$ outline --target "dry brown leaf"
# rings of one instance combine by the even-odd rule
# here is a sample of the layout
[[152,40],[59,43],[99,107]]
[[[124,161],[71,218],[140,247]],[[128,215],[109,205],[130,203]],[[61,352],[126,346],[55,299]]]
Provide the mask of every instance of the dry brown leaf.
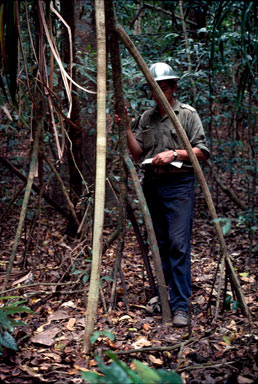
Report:
[[237,379],[238,384],[250,384],[255,382],[253,380],[241,375],[239,375]]
[[62,310],[57,310],[57,311],[49,315],[47,319],[48,322],[55,321],[63,320],[68,318],[69,316],[69,315],[66,311]]
[[13,282],[12,285],[13,286],[20,284],[24,282],[28,282],[32,280],[33,279],[33,275],[31,271],[24,276],[16,281]]
[[55,341],[55,337],[60,331],[60,329],[56,327],[52,328],[50,328],[45,331],[42,332],[37,334],[31,338],[31,341],[38,344],[50,346],[54,345]]
[[25,364],[23,365],[19,365],[19,368],[23,371],[27,372],[30,376],[37,378],[41,379],[39,380],[43,382],[47,382],[49,381],[48,379],[44,379],[44,378],[41,374],[37,373],[38,369],[37,367],[32,368],[28,366]]
[[90,359],[92,360],[89,360],[89,366],[92,367],[97,365],[96,361],[94,359]]
[[44,324],[37,328],[36,332],[39,333],[43,332],[45,327],[48,325],[50,325],[50,322],[48,322]]
[[148,323],[144,323],[143,328],[143,329],[147,331],[148,330],[150,329],[150,324]]
[[44,356],[50,359],[52,359],[56,362],[61,362],[62,360],[61,356],[58,354],[51,352],[46,352],[48,353],[43,353]]
[[76,304],[72,301],[67,301],[69,302],[63,302],[65,303],[61,304],[62,307],[69,308],[76,308]]
[[254,276],[250,276],[248,277],[244,276],[240,276],[240,279],[245,282],[254,283],[255,281],[255,280]]
[[132,342],[132,347],[136,349],[137,349],[147,346],[151,346],[152,344],[151,342],[144,337],[142,337],[138,338],[133,344]]
[[76,318],[70,318],[66,326],[66,327],[68,330],[73,331],[74,329],[75,321],[76,323]]
[[148,356],[151,362],[156,365],[163,365],[163,361],[161,359],[157,358],[153,355],[150,355]]

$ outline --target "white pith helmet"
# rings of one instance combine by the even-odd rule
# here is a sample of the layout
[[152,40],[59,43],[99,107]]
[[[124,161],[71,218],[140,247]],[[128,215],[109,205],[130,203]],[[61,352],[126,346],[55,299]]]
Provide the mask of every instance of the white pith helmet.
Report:
[[152,64],[149,69],[153,76],[156,81],[169,80],[177,80],[180,78],[179,77],[175,71],[167,64],[162,62],[157,62],[159,63]]

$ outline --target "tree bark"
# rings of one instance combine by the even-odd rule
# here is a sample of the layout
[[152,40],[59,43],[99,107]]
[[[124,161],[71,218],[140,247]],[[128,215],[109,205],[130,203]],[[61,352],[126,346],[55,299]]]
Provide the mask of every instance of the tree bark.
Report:
[[121,147],[120,150],[125,164],[132,177],[135,190],[138,198],[145,222],[154,262],[158,286],[162,309],[163,321],[164,323],[168,323],[171,319],[171,313],[168,301],[168,297],[166,285],[161,262],[159,252],[158,246],[152,222],[145,198],[134,166],[130,158],[128,153],[126,133],[126,120],[124,106],[125,106],[122,85],[122,73],[121,64],[118,41],[114,35],[115,31],[116,23],[113,0],[107,0],[107,7],[108,17],[111,32],[113,48],[112,66],[113,68],[113,78],[116,97],[116,106],[117,108],[116,113],[121,116],[122,124],[121,123],[120,142]]
[[[70,180],[70,197],[73,204],[76,208],[76,206],[82,193],[82,180],[77,168],[82,169],[82,130],[80,122],[80,102],[77,94],[73,92],[72,95],[72,107],[70,119],[76,124],[73,126],[67,126],[70,140],[72,144],[68,151],[68,157]],[[69,1],[61,1],[61,9],[63,17],[71,29],[72,36],[75,36],[75,0],[71,0]],[[63,33],[63,58],[65,63],[71,65],[71,58],[76,62],[76,51],[74,44],[72,53],[70,50],[69,41],[67,37],[66,28]],[[78,220],[76,221],[73,214],[71,214],[68,225],[67,232],[70,236],[74,237],[76,235],[78,227]],[[72,73],[73,78],[76,82],[76,72],[73,68]]]
[[[124,124],[119,130],[119,147],[120,151],[119,182],[119,187],[120,191],[119,196],[119,211],[118,224],[119,238],[116,250],[116,258],[114,266],[112,291],[111,292],[110,309],[114,307],[115,299],[117,276],[117,272],[121,269],[122,252],[124,244],[124,238],[126,230],[126,217],[127,195],[128,186],[127,185],[127,171],[123,160],[124,156],[128,151],[126,134]],[[112,77],[114,89],[114,95],[115,103],[114,108],[117,114],[124,114],[124,97],[122,85],[122,72],[120,54],[119,46],[116,33],[114,32],[113,25],[113,8],[107,6],[106,11],[106,15],[108,31],[110,55],[112,70]]]
[[83,349],[84,353],[89,353],[90,349],[90,338],[93,332],[95,321],[97,314],[97,309],[99,294],[100,272],[102,249],[102,235],[104,219],[105,187],[106,163],[106,48],[105,25],[105,19],[104,0],[95,0],[96,27],[97,35],[97,144],[96,167],[95,198],[94,217],[93,240],[93,251],[91,275],[85,323],[85,330],[83,344]]

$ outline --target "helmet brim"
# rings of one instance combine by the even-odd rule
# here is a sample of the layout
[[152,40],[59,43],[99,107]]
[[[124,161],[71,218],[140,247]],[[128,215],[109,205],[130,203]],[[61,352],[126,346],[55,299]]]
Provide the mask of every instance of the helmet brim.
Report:
[[154,78],[156,82],[167,80],[179,80],[179,77],[175,76],[160,76],[155,78]]

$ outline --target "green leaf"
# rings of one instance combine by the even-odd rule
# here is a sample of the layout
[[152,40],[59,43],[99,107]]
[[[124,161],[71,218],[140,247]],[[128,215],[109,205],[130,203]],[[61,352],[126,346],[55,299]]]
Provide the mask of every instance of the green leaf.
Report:
[[105,354],[114,361],[115,361],[115,363],[122,367],[128,376],[129,377],[132,379],[132,383],[135,384],[142,384],[142,383],[139,377],[135,372],[124,363],[120,361],[116,355],[111,351],[106,351]]
[[222,231],[224,236],[225,235],[229,232],[231,227],[231,222],[229,218],[226,223],[222,226]]
[[162,384],[160,376],[152,369],[146,365],[140,362],[140,361],[135,360],[133,361],[136,367],[135,371],[136,371],[141,379],[143,384]]
[[27,301],[28,300],[21,300],[19,301],[18,301],[11,303],[8,304],[8,307],[14,307],[19,306]]
[[87,271],[83,276],[82,280],[85,285],[88,280],[89,278],[89,275]]
[[112,277],[108,276],[104,276],[100,279],[103,281],[103,280],[108,281],[114,282],[112,281],[114,281]]
[[1,327],[9,330],[12,331],[13,329],[12,325],[7,316],[3,311],[1,307],[0,309],[0,325]]
[[95,331],[91,337],[90,338],[90,342],[92,346],[100,336],[101,334],[101,332],[99,331]]
[[26,326],[27,324],[27,323],[21,320],[19,320],[9,319],[10,322],[13,327],[22,326]]
[[75,275],[76,275],[84,273],[85,272],[80,270],[76,270],[71,273]]
[[229,295],[228,295],[225,300],[224,303],[224,305],[225,309],[230,310],[231,304],[231,298],[233,298]]
[[161,383],[170,384],[183,384],[182,378],[174,371],[171,371],[169,372],[163,369],[158,369],[156,372],[158,373],[161,379]]
[[236,300],[233,302],[232,309],[233,311],[237,310],[239,307],[239,302],[240,301]]
[[20,298],[20,296],[2,296],[4,297],[0,297],[1,302],[3,300],[8,300]]
[[108,384],[116,384],[114,383],[121,384],[131,384],[132,382],[128,377],[125,371],[126,364],[122,362],[121,361],[119,366],[116,362],[113,362],[110,366],[106,366],[98,356],[97,355],[96,360],[102,373],[106,375],[105,377],[106,379],[105,383]]
[[109,331],[103,331],[102,334],[106,337],[108,338],[112,341],[114,341],[115,337],[113,333]]
[[232,340],[231,339],[231,338],[225,335],[223,336],[223,340],[227,345],[231,345]]
[[114,341],[114,334],[109,331],[95,331],[91,337],[90,340],[91,345],[93,345],[95,342],[100,336],[104,336],[108,338],[112,341]]
[[82,373],[82,377],[87,383],[92,384],[98,384],[102,382],[100,380],[104,377],[99,374],[94,372],[80,372]]
[[29,308],[24,306],[20,306],[14,307],[8,306],[10,307],[3,307],[4,312],[9,315],[9,314],[22,313],[26,312],[27,313],[33,313],[33,311]]
[[7,348],[14,350],[18,350],[18,348],[15,340],[6,330],[2,335],[0,332],[0,344],[6,347]]
[[213,219],[212,222],[216,223],[218,222],[222,224],[222,229],[223,235],[227,234],[229,231],[231,227],[231,220],[228,218],[215,218],[217,219]]
[[242,277],[248,277],[249,276],[249,272],[243,272],[238,274]]

